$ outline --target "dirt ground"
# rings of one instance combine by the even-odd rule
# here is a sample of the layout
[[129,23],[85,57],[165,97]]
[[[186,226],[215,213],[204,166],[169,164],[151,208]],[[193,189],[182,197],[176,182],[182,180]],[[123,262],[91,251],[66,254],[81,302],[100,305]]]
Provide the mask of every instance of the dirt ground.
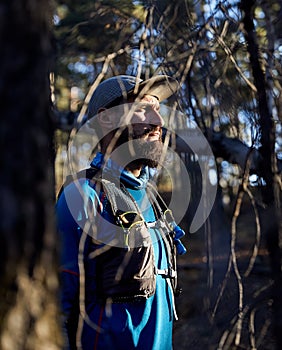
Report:
[[[174,323],[174,350],[228,350],[233,349],[276,350],[271,327],[272,323],[271,319],[272,315],[270,292],[272,284],[267,252],[262,243],[252,269],[248,274],[248,268],[252,254],[253,238],[247,235],[238,238],[236,249],[236,262],[229,265],[230,251],[230,237],[213,237],[214,248],[212,258],[207,253],[208,249],[206,242],[208,241],[205,229],[203,231],[185,238],[184,242],[188,249],[188,254],[178,257],[179,284],[183,290],[181,295],[175,299],[179,320]],[[243,230],[251,225],[247,212],[241,223]],[[223,249],[216,249],[222,244]],[[228,229],[228,219],[225,224]],[[219,235],[224,235],[222,230]],[[249,227],[248,232],[253,230]]]

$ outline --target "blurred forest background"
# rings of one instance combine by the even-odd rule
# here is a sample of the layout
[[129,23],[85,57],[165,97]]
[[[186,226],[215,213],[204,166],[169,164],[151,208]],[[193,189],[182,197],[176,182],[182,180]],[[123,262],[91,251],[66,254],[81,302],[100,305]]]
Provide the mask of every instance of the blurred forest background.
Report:
[[156,74],[165,74],[175,77],[182,84],[177,99],[167,101],[168,106],[175,104],[187,119],[186,128],[192,123],[198,126],[208,141],[214,155],[217,178],[217,195],[211,214],[202,227],[195,234],[189,234],[189,228],[203,189],[196,156],[178,140],[174,148],[187,165],[192,191],[188,210],[181,224],[187,234],[184,240],[189,253],[179,258],[179,282],[184,292],[176,299],[179,321],[175,322],[174,349],[282,349],[282,286],[281,263],[282,234],[281,219],[282,119],[282,6],[280,0],[242,0],[238,1],[188,0],[154,0],[150,1],[114,0],[52,0],[14,0],[0,4],[1,42],[0,68],[1,134],[0,160],[1,164],[0,206],[2,217],[0,221],[1,247],[0,328],[1,350],[31,349],[42,350],[61,349],[58,297],[59,290],[57,254],[59,248],[55,230],[54,207],[57,192],[63,180],[62,166],[66,156],[68,145],[84,117],[90,95],[101,80],[117,74],[130,74],[146,78]]

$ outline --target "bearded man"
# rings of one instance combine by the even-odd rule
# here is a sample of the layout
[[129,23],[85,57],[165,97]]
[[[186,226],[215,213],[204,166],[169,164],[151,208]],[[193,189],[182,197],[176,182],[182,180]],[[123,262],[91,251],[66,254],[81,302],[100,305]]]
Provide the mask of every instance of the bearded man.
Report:
[[58,199],[56,208],[58,221],[58,230],[61,241],[61,279],[63,326],[66,337],[65,349],[142,350],[172,350],[172,339],[173,321],[176,316],[174,301],[176,286],[175,242],[180,242],[175,235],[172,213],[161,199],[155,187],[150,181],[150,169],[156,168],[163,152],[162,129],[164,122],[160,112],[160,102],[174,94],[178,88],[177,81],[167,76],[157,76],[144,81],[131,76],[121,75],[103,81],[94,92],[89,103],[88,114],[89,121],[94,120],[99,129],[100,149],[92,161],[89,168],[81,175],[66,183]]

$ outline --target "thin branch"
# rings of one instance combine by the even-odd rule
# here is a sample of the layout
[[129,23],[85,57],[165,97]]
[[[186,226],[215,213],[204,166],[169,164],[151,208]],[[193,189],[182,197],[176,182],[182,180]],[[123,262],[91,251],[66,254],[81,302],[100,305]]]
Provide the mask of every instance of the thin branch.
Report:
[[239,74],[246,83],[251,89],[253,92],[257,92],[256,86],[246,77],[237,63],[230,49],[226,44],[222,37],[218,35],[214,29],[212,28],[210,24],[207,24],[207,29],[213,34],[220,45],[223,49],[230,60],[234,65],[235,68]]

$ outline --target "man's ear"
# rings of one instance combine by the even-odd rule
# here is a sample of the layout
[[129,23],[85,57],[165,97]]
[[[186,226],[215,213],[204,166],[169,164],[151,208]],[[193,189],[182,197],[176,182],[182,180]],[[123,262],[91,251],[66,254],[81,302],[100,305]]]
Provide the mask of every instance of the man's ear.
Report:
[[100,108],[98,111],[97,117],[100,125],[104,128],[107,129],[112,129],[113,125],[111,115],[106,108]]

